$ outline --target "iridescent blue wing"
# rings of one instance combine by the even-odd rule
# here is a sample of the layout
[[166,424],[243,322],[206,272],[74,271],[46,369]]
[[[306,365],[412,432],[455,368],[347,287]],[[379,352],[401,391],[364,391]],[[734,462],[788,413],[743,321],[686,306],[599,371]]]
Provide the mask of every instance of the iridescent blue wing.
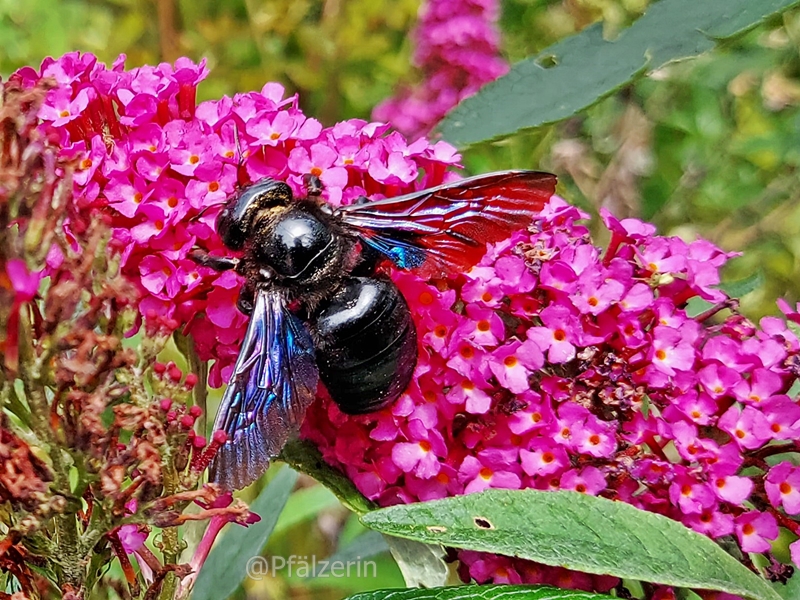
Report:
[[274,292],[258,290],[246,334],[229,383],[222,400],[214,424],[214,430],[223,429],[229,437],[226,443],[220,447],[210,466],[210,480],[229,490],[240,489],[257,479],[267,469],[270,459],[278,454],[288,439],[301,425],[307,408],[315,398],[318,376],[312,339],[302,322],[287,310],[281,296]]
[[338,208],[335,213],[346,225],[354,229],[363,242],[384,254],[400,268],[417,270],[424,277],[435,277],[467,269],[479,261],[485,252],[487,243],[497,242],[507,238],[515,231],[528,226],[535,215],[539,213],[555,192],[556,175],[532,171],[505,171],[476,176],[398,197]]

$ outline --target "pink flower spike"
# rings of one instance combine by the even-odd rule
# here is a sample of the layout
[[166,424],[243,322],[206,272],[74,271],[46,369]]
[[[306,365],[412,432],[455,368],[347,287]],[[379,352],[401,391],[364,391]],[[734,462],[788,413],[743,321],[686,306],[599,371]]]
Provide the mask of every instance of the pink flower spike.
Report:
[[577,321],[568,308],[561,305],[552,305],[542,311],[540,316],[545,326],[541,327],[533,327],[527,331],[528,338],[536,343],[541,350],[547,352],[548,360],[556,364],[567,362],[575,356],[575,347],[571,341],[576,338],[576,334],[580,327]]
[[800,513],[800,469],[788,462],[783,462],[771,468],[765,482],[765,488],[770,503],[776,508],[783,507],[787,514],[792,515]]
[[529,389],[528,376],[530,372],[540,369],[544,363],[544,358],[537,344],[529,340],[523,343],[515,341],[500,347],[492,353],[488,359],[489,367],[501,385],[513,393],[522,393]]
[[740,543],[742,551],[747,552],[759,553],[769,551],[771,548],[770,540],[777,539],[779,532],[778,526],[773,516],[767,513],[763,513],[756,511],[744,513],[735,518],[735,531]]
[[19,259],[11,259],[6,262],[6,272],[13,288],[15,292],[15,298],[17,302],[27,302],[33,300],[36,295],[43,272],[29,272],[25,262]]
[[123,548],[127,554],[131,554],[139,550],[144,543],[148,536],[147,530],[141,529],[139,525],[129,524],[121,526],[118,531],[118,536]]
[[740,447],[750,449],[759,447],[771,437],[771,430],[768,422],[762,413],[756,409],[746,405],[741,412],[735,404],[725,412],[719,419],[718,426],[729,434]]
[[789,545],[791,559],[795,566],[800,566],[800,540],[797,540]]

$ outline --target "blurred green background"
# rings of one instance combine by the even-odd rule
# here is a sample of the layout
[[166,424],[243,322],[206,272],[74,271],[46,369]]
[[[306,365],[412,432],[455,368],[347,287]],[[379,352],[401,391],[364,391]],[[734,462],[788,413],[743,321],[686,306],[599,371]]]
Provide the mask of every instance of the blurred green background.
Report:
[[[733,281],[761,273],[764,284],[743,299],[744,313],[753,318],[776,313],[775,298],[782,296],[793,302],[800,298],[800,190],[797,173],[800,158],[800,11],[793,11],[698,59],[669,66],[607,98],[586,113],[553,126],[464,150],[464,162],[470,171],[536,167],[559,174],[561,195],[592,212],[605,205],[619,216],[636,216],[655,222],[662,233],[710,239],[726,250],[744,252],[726,270],[725,279]],[[39,64],[43,57],[75,50],[91,51],[110,64],[120,53],[128,54],[127,67],[185,57],[208,59],[211,75],[200,87],[201,100],[261,88],[266,81],[281,81],[291,92],[299,91],[303,110],[327,124],[351,117],[368,118],[373,107],[401,83],[411,84],[419,78],[411,66],[412,42],[409,32],[417,20],[418,0],[0,0],[0,72],[4,77],[20,66]],[[603,21],[606,36],[612,38],[646,9],[648,0],[503,0],[501,22],[505,57],[513,63],[594,22]],[[334,498],[304,478],[267,549],[267,554],[328,556],[357,539],[362,530]],[[402,577],[386,553],[378,559],[377,576],[304,581],[282,575],[249,582],[241,598],[338,598],[358,590],[402,585]]]

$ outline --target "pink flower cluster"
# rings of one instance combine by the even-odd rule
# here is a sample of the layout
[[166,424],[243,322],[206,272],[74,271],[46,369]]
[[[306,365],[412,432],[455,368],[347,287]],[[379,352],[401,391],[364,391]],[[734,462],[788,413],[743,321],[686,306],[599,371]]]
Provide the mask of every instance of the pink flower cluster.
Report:
[[473,94],[486,84],[508,72],[508,65],[499,55],[500,34],[496,24],[499,14],[499,2],[495,0],[427,0],[421,9],[420,21],[413,35],[416,45],[414,64],[421,71],[423,79],[418,87],[401,89],[396,97],[387,100],[377,106],[372,114],[375,119],[388,122],[412,139],[424,135],[450,110],[464,98]]
[[[70,206],[69,235],[81,235],[93,213],[100,211],[110,220],[113,231],[112,247],[119,253],[123,273],[139,286],[139,308],[148,329],[171,332],[179,327],[193,336],[201,360],[215,359],[208,379],[215,388],[226,382],[239,348],[247,318],[235,308],[241,281],[232,271],[221,274],[197,265],[188,255],[195,247],[214,254],[227,254],[214,230],[215,218],[228,197],[243,185],[267,176],[287,181],[298,196],[304,196],[303,175],[311,172],[322,179],[326,199],[333,204],[348,203],[360,195],[391,196],[438,184],[455,175],[446,171],[460,160],[454,149],[443,141],[433,145],[422,139],[410,144],[387,125],[352,119],[327,128],[299,111],[296,96],[285,98],[283,86],[268,83],[262,90],[195,105],[196,87],[208,72],[205,66],[182,58],[175,64],[124,70],[122,56],[109,69],[92,55],[75,53],[44,61],[39,71],[26,67],[11,76],[28,86],[45,77],[57,81],[40,112],[42,125],[77,162],[74,206]],[[61,254],[55,246],[47,261],[52,269],[59,265]]]
[[[800,372],[800,343],[783,318],[764,318],[759,329],[730,309],[735,304],[717,289],[719,270],[728,256],[708,242],[656,236],[653,226],[631,219],[620,221],[605,213],[602,218],[612,237],[605,253],[593,244],[578,209],[554,198],[530,229],[492,248],[481,263],[465,274],[433,285],[404,272],[394,276],[409,301],[419,334],[419,362],[412,387],[391,407],[373,415],[352,417],[341,414],[333,403],[318,403],[310,410],[302,433],[318,445],[327,461],[343,470],[366,496],[382,505],[429,500],[494,488],[567,489],[618,500],[671,517],[712,538],[732,537],[744,553],[769,553],[781,527],[800,535],[800,468],[787,458],[800,438],[800,406],[790,390]],[[498,556],[461,551],[462,577],[480,582],[545,583],[606,592],[616,581]],[[687,301],[696,296],[711,303],[712,308],[697,316],[687,315]],[[800,541],[791,544],[792,561],[800,566]],[[775,561],[769,574],[780,578],[783,568]],[[789,319],[800,322],[800,314],[782,306]]]
[[[718,323],[711,318],[732,305],[715,287],[726,255],[710,244],[656,236],[653,226],[603,215],[612,239],[604,253],[592,244],[579,211],[555,198],[531,228],[496,246],[469,272],[445,281],[425,282],[412,273],[395,272],[394,279],[411,305],[418,331],[420,360],[412,386],[392,407],[370,416],[346,417],[331,402],[318,402],[309,412],[303,434],[317,443],[328,461],[346,471],[364,494],[384,505],[470,493],[491,487],[576,490],[620,500],[672,517],[713,538],[733,536],[744,553],[767,553],[782,527],[800,536],[800,469],[787,459],[799,436],[800,407],[790,391],[800,369],[800,342],[782,319],[764,318],[759,329],[734,312]],[[195,92],[207,69],[187,61],[125,71],[120,59],[109,69],[90,55],[70,54],[11,76],[29,86],[46,76],[57,80],[41,112],[42,126],[78,164],[67,235],[80,237],[94,214],[109,219],[122,270],[138,286],[140,315],[148,329],[191,333],[201,358],[214,360],[209,383],[221,386],[236,358],[246,319],[234,306],[241,283],[233,272],[220,274],[196,265],[188,256],[195,247],[215,254],[226,253],[213,227],[217,212],[239,185],[267,176],[285,180],[302,196],[304,173],[319,175],[331,204],[348,203],[359,195],[391,196],[447,181],[459,158],[448,144],[410,143],[385,125],[352,120],[327,128],[298,110],[296,97],[285,98],[282,87],[270,83],[260,91],[195,105]],[[604,590],[614,582],[501,557],[462,552],[463,575],[481,581],[546,582]],[[694,318],[686,312],[687,301],[697,296],[717,305]],[[55,269],[62,258],[56,248],[48,256],[48,266]],[[800,565],[800,541],[791,545],[793,563]],[[800,323],[800,313],[781,305],[789,320]]]

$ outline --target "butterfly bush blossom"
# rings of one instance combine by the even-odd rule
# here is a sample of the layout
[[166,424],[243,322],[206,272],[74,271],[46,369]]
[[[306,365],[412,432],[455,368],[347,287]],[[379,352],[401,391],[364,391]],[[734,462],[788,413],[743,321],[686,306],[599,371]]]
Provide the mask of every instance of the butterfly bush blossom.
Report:
[[377,106],[372,114],[375,119],[389,122],[401,132],[412,138],[424,135],[452,108],[464,98],[475,93],[486,84],[507,73],[509,65],[499,55],[500,33],[496,24],[500,10],[498,0],[427,0],[420,9],[420,21],[412,35],[416,45],[413,61],[423,78],[418,86],[402,88],[395,97],[387,100]]
[[[72,183],[77,159],[57,146],[58,134],[40,122],[40,113],[54,82],[44,80],[26,87],[17,79],[0,84],[0,257],[0,457],[0,503],[0,565],[4,578],[2,598],[55,597],[55,585],[65,600],[84,598],[100,577],[104,587],[126,585],[102,574],[111,560],[118,559],[130,596],[171,597],[180,577],[189,586],[221,527],[231,521],[246,525],[259,519],[240,501],[213,484],[199,485],[205,469],[226,436],[218,431],[209,443],[192,429],[201,407],[186,407],[198,376],[184,373],[175,365],[154,362],[172,332],[160,327],[147,327],[135,349],[120,342],[134,320],[137,289],[117,268],[119,255],[108,251],[109,223],[104,211],[76,209]],[[209,520],[208,528],[188,564],[180,564],[177,527],[189,520]],[[192,501],[202,508],[190,514],[181,514]],[[162,559],[150,547],[159,548]]]
[[[800,535],[800,470],[785,454],[795,452],[800,426],[800,407],[790,391],[800,371],[799,340],[783,318],[764,317],[759,328],[735,312],[735,303],[717,289],[720,268],[730,256],[708,242],[657,236],[653,226],[634,219],[618,220],[605,211],[601,216],[612,237],[605,251],[592,244],[580,210],[554,198],[530,228],[491,248],[481,263],[465,274],[443,281],[425,282],[406,272],[393,276],[409,302],[419,334],[419,360],[413,384],[393,406],[377,414],[355,417],[342,414],[332,402],[318,403],[309,412],[303,433],[321,448],[324,459],[342,469],[367,497],[384,506],[472,493],[490,488],[568,490],[619,500],[674,519],[711,538],[735,540],[743,554],[764,554],[770,559],[767,576],[784,580],[792,571],[771,558],[771,545],[782,527]],[[484,583],[545,583],[605,592],[618,581],[498,556],[460,550],[461,577]],[[708,309],[694,316],[686,311],[689,299],[703,299]],[[800,565],[800,541],[790,544],[792,562]],[[780,304],[789,321],[800,322],[799,312]],[[674,598],[671,590],[661,589],[658,598]]]
[[[218,273],[196,264],[189,256],[197,247],[212,254],[229,254],[214,231],[215,219],[226,200],[242,185],[268,176],[287,181],[299,197],[305,194],[303,175],[311,173],[320,177],[330,204],[348,203],[360,195],[390,196],[434,185],[458,176],[446,170],[460,159],[451,146],[442,142],[433,145],[422,139],[412,144],[383,124],[352,120],[327,128],[300,112],[296,95],[285,99],[283,86],[269,83],[260,91],[195,105],[196,86],[207,74],[206,64],[180,60],[174,66],[165,64],[125,71],[122,57],[109,69],[90,54],[69,54],[57,60],[47,59],[38,72],[26,67],[11,77],[31,85],[43,77],[54,78],[59,85],[49,93],[40,114],[45,126],[58,138],[64,153],[78,158],[72,226],[80,229],[82,216],[97,208],[109,217],[113,233],[111,247],[122,256],[122,271],[138,286],[140,315],[146,323],[192,335],[201,360],[216,359],[209,372],[209,383],[217,388],[227,380],[239,349],[247,318],[235,308],[241,280],[234,272]],[[48,259],[51,268],[60,262],[57,249]]]
[[[434,499],[494,488],[568,489],[623,501],[671,517],[710,537],[734,539],[744,553],[767,554],[782,528],[800,535],[794,516],[800,513],[800,469],[786,458],[799,434],[800,408],[789,391],[798,374],[798,340],[782,318],[765,318],[758,328],[735,312],[735,304],[717,289],[719,270],[729,256],[707,242],[657,236],[652,225],[602,215],[612,240],[604,251],[591,242],[582,212],[555,197],[528,230],[492,247],[478,266],[445,280],[423,281],[413,273],[393,271],[392,276],[411,306],[419,337],[419,361],[412,385],[393,406],[368,416],[346,417],[324,396],[310,409],[301,434],[318,444],[326,461],[344,471],[367,497],[382,505]],[[304,195],[303,174],[320,176],[327,202],[346,205],[361,194],[380,199],[452,180],[460,156],[445,142],[408,141],[385,125],[352,119],[327,128],[304,114],[278,84],[267,84],[262,90],[195,105],[195,89],[206,73],[205,65],[186,61],[125,71],[122,58],[108,68],[90,55],[71,54],[13,74],[12,80],[31,87],[45,76],[57,82],[40,109],[41,126],[77,164],[66,236],[79,236],[88,214],[103,213],[112,231],[109,246],[137,293],[131,297],[143,326],[191,335],[200,360],[213,360],[208,383],[220,387],[229,377],[247,319],[235,307],[241,281],[234,272],[217,273],[192,261],[193,249],[227,255],[212,225],[223,203],[242,184],[268,176],[288,181],[297,195]],[[461,576],[481,582],[548,582],[567,587],[608,590],[617,580],[556,569],[505,557],[461,551]],[[688,300],[705,299],[709,308],[699,314],[686,313]],[[57,269],[63,258],[56,249],[47,258],[47,269]],[[786,572],[773,560],[768,574],[783,578]],[[788,320],[800,322],[800,314],[781,303]],[[800,564],[800,542],[791,545],[793,563]]]

